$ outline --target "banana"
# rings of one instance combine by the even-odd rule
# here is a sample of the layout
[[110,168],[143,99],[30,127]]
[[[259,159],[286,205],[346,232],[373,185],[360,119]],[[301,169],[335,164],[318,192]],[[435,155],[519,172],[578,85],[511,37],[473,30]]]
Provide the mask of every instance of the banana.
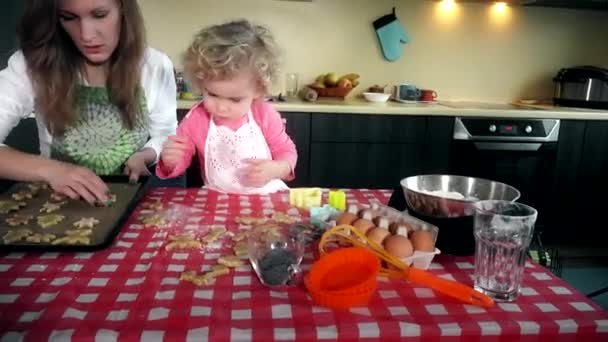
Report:
[[318,78],[315,79],[315,83],[324,83],[326,74],[322,74],[316,77]]
[[355,79],[356,80],[352,80],[352,86],[353,88],[357,86],[359,84],[359,80]]
[[344,75],[339,78],[342,79],[346,78],[352,81],[354,81],[360,78],[360,75],[356,73],[351,73]]

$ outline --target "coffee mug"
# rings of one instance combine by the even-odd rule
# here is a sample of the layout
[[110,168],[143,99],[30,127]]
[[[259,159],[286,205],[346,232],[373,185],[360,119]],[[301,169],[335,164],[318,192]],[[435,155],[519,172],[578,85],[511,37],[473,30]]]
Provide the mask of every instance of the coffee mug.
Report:
[[415,101],[419,99],[421,95],[421,91],[415,85],[411,84],[402,84],[394,86],[394,98],[397,100]]
[[436,97],[437,99],[437,94],[434,90],[426,89],[422,89],[421,92],[420,101],[430,102],[435,101]]

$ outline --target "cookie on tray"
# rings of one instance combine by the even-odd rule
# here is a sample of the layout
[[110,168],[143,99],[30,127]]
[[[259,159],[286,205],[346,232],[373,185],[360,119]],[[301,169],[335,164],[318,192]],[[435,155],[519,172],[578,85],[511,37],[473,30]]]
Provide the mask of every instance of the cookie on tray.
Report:
[[54,240],[56,239],[56,235],[48,233],[44,233],[40,234],[41,233],[37,233],[26,237],[26,241],[28,242],[35,243],[50,243]]
[[3,240],[5,244],[10,244],[14,242],[17,242],[22,241],[26,238],[32,234],[32,231],[28,229],[18,229],[16,230],[10,230],[3,236]]
[[44,229],[55,225],[61,222],[65,219],[65,215],[55,214],[47,214],[45,215],[41,215],[37,217],[37,223],[40,227]]
[[0,200],[0,214],[7,214],[11,212],[20,210],[21,208],[26,206],[27,205],[25,202],[8,200]]
[[82,217],[81,219],[73,223],[73,226],[79,229],[83,229],[87,228],[91,229],[95,227],[96,225],[100,223],[101,222],[97,219],[93,217]]
[[5,220],[8,225],[12,227],[29,224],[29,221],[33,219],[32,215],[13,214],[13,215],[8,218]]
[[43,206],[40,210],[41,213],[45,213],[49,214],[53,212],[57,211],[66,204],[67,204],[67,201],[52,203],[47,201],[47,202],[43,204]]

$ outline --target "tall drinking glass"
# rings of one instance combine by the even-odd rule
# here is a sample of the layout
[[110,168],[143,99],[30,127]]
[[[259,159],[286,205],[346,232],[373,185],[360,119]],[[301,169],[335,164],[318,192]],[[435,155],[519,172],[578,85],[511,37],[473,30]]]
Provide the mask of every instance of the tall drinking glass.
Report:
[[515,202],[494,200],[476,202],[474,221],[474,234],[476,243],[475,256],[474,288],[497,301],[512,301],[517,298],[521,287],[526,257],[526,252],[531,240],[538,212],[532,207]]

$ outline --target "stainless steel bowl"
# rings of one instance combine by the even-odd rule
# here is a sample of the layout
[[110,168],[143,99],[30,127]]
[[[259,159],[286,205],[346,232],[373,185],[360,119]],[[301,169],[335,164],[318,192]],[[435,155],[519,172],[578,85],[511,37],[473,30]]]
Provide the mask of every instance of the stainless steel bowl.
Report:
[[473,204],[481,200],[499,200],[516,201],[520,196],[520,192],[512,186],[502,183],[480,178],[450,175],[420,175],[406,178],[400,181],[408,207],[417,213],[424,216],[440,218],[470,216],[474,214],[475,209]]

